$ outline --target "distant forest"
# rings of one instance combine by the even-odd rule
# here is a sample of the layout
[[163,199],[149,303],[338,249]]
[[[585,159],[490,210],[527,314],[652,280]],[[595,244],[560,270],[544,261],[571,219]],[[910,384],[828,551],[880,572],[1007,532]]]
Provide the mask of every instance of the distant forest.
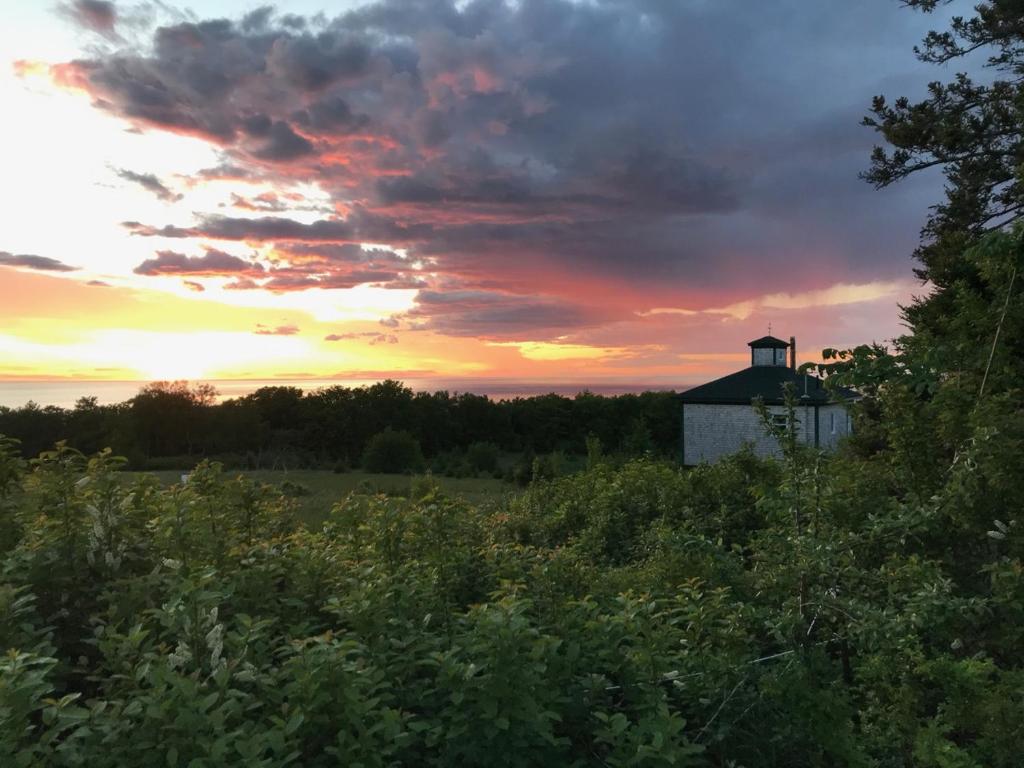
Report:
[[81,397],[73,409],[29,403],[20,408],[0,407],[0,433],[19,439],[24,456],[34,456],[62,439],[88,453],[110,447],[137,469],[192,467],[200,458],[216,458],[228,466],[249,468],[358,467],[371,440],[386,430],[407,433],[417,442],[426,462],[460,455],[475,447],[522,454],[583,454],[589,440],[607,452],[675,456],[679,445],[679,407],[675,392],[650,392],[603,397],[585,391],[571,398],[554,394],[497,401],[472,393],[416,392],[396,380],[388,380],[369,386],[353,388],[338,386],[308,391],[289,386],[267,386],[243,397],[216,402],[217,392],[209,385],[159,381],[143,387],[135,397],[118,404],[100,405],[94,397]]

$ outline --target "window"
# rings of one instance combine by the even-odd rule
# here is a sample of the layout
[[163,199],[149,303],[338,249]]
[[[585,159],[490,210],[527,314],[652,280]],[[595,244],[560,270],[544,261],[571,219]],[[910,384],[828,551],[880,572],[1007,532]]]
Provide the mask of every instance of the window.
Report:
[[788,427],[788,418],[786,414],[772,414],[772,424],[777,427],[784,428]]
[[831,434],[836,434],[836,418],[834,412],[830,412],[830,428]]

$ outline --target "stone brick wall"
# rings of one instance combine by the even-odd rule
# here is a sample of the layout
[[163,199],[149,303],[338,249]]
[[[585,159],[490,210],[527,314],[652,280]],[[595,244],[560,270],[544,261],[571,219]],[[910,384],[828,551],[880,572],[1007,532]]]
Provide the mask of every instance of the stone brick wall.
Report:
[[[684,465],[694,465],[704,461],[712,462],[737,451],[746,443],[751,443],[756,453],[761,456],[780,455],[780,449],[776,441],[766,434],[758,413],[749,405],[684,404],[683,419]],[[845,409],[840,405],[819,407],[818,422],[819,440],[829,439],[828,447],[833,446],[841,436],[848,432]],[[795,415],[799,423],[799,440],[813,445],[815,437],[814,426],[815,411],[813,407],[797,407]],[[831,434],[829,417],[826,412],[835,412],[837,434]],[[770,406],[768,410],[774,414],[785,415],[786,409],[782,406]]]
[[838,404],[819,406],[818,429],[819,447],[827,449],[833,449],[843,437],[847,436],[852,431],[851,424],[851,418],[845,406]]

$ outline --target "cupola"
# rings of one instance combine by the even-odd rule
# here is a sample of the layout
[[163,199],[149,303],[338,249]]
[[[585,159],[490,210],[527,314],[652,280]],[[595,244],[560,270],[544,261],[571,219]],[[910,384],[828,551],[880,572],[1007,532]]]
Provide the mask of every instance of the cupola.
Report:
[[[751,350],[751,365],[755,367],[761,366],[784,367],[788,365],[795,369],[795,338],[791,338],[790,342],[768,335],[747,343]],[[792,349],[791,360],[787,360],[787,353],[788,349]]]

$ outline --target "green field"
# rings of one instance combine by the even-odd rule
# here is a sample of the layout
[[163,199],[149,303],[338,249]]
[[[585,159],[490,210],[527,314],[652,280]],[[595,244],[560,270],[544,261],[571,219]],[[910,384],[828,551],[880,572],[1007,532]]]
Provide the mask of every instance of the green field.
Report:
[[[408,475],[367,473],[359,471],[336,473],[324,470],[263,470],[251,471],[225,470],[225,477],[242,475],[256,481],[278,486],[286,481],[300,485],[309,490],[309,494],[295,497],[300,518],[308,525],[317,526],[326,519],[332,506],[350,493],[381,493],[392,496],[407,496],[413,477]],[[463,498],[475,504],[498,499],[516,490],[515,486],[502,480],[490,478],[461,478],[435,477],[447,495]],[[180,482],[183,470],[164,470],[147,472],[125,472],[129,476],[153,475],[167,486]]]

